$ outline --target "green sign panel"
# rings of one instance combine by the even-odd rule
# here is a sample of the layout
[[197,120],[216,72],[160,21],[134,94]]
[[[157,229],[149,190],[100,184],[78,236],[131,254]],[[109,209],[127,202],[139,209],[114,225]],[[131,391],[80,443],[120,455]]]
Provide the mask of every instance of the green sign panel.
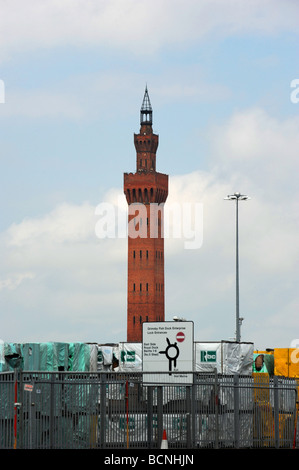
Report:
[[135,351],[121,351],[121,361],[124,362],[135,362]]
[[200,354],[201,359],[201,362],[211,363],[212,362],[216,362],[216,351],[201,351],[201,356]]

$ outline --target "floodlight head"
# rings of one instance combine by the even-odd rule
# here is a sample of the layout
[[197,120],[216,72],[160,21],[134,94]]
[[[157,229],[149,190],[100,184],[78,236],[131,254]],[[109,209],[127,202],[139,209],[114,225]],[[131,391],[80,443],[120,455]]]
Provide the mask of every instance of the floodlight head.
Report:
[[251,199],[246,195],[244,195],[239,192],[235,192],[234,194],[230,195],[229,195],[225,198],[223,199],[228,200],[246,200]]

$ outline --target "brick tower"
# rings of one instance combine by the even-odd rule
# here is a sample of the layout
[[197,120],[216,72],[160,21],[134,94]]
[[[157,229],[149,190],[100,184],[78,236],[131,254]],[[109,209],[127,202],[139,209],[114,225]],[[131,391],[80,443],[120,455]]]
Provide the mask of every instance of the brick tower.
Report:
[[146,87],[140,114],[140,134],[134,134],[134,143],[136,150],[136,173],[124,173],[124,191],[128,205],[128,269],[127,292],[127,342],[142,342],[142,323],[146,321],[165,321],[164,304],[164,244],[163,221],[163,207],[168,195],[168,175],[156,172],[156,153],[158,145],[158,135],[153,133],[152,124],[152,109],[147,89]]

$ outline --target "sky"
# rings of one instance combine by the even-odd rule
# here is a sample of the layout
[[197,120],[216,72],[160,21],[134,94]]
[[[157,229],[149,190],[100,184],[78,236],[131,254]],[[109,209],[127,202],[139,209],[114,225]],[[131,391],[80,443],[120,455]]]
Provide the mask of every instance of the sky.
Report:
[[[0,132],[1,144],[0,291],[1,339],[6,342],[74,341],[105,343],[126,341],[127,291],[127,240],[121,229],[113,236],[100,237],[97,228],[102,207],[112,207],[122,220],[127,210],[123,192],[123,173],[135,171],[136,154],[133,138],[140,129],[140,106],[147,85],[153,110],[153,131],[159,135],[156,170],[169,175],[169,194],[165,208],[181,207],[182,211],[172,220],[165,242],[165,320],[178,316],[194,322],[194,340],[199,342],[234,340],[236,331],[236,285],[235,203],[223,198],[238,191],[251,198],[239,203],[239,261],[241,341],[254,343],[256,349],[291,347],[299,342],[299,300],[298,277],[299,243],[299,188],[298,184],[299,112],[298,25],[299,5],[296,0],[158,0],[0,0]],[[187,206],[194,215],[189,219]]]

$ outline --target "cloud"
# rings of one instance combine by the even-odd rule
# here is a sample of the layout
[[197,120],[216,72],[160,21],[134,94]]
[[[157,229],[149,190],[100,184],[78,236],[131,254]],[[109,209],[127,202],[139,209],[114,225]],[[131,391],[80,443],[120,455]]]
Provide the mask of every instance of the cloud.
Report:
[[265,201],[274,200],[282,204],[289,202],[285,207],[285,213],[292,211],[297,202],[294,196],[298,191],[295,175],[299,168],[299,164],[296,150],[299,144],[299,117],[293,117],[282,119],[275,118],[262,109],[254,108],[234,113],[228,121],[222,125],[211,127],[207,134],[210,146],[211,160],[217,167],[217,171],[226,177],[233,172],[245,189],[251,190],[250,185],[254,185],[254,190],[259,197],[264,197]]
[[1,0],[0,41],[1,46],[0,57],[7,58],[11,53],[23,50],[32,50],[50,48],[60,45],[109,47],[128,50],[135,53],[151,53],[162,47],[175,44],[181,46],[195,40],[200,40],[212,34],[222,36],[255,32],[266,34],[276,34],[287,29],[297,31],[296,19],[298,15],[298,5],[293,1],[269,0],[247,2],[232,0],[224,2],[220,0],[206,0],[202,1],[190,0],[186,3],[180,0],[152,0],[150,9],[146,0],[112,0],[108,1],[64,0],[57,1],[49,0],[29,0],[25,2],[21,0],[12,0],[8,2]]
[[21,247],[26,246],[38,243],[55,244],[85,241],[93,234],[94,220],[94,208],[87,203],[77,206],[70,204],[64,203],[59,205],[52,211],[48,214],[38,219],[26,219],[18,224],[14,224],[7,229],[8,245],[11,246]]
[[[119,333],[119,339],[125,340],[125,322],[121,323],[121,314],[125,315],[124,309],[126,289],[125,280],[125,272],[126,240],[98,240],[95,233],[95,208],[86,202],[80,205],[62,203],[44,216],[24,220],[9,227],[1,236],[1,254],[2,262],[0,271],[1,309],[3,313],[2,336],[17,341],[22,341],[26,338],[33,341],[53,340],[70,341],[97,341],[116,340],[115,334]],[[124,325],[111,333],[115,322]]]
[[16,89],[9,89],[6,93],[6,100],[5,105],[1,110],[1,116],[5,116],[5,118],[13,116],[35,118],[47,117],[54,118],[66,118],[74,120],[84,117],[84,111],[79,99],[75,99],[76,95],[75,90],[72,96],[69,90],[59,91],[55,90],[51,91],[41,90],[28,90],[24,89],[20,90]]
[[0,291],[7,289],[10,290],[15,290],[24,280],[28,279],[32,279],[35,277],[34,273],[30,272],[26,272],[24,273],[15,273],[13,276],[3,280],[0,280]]

